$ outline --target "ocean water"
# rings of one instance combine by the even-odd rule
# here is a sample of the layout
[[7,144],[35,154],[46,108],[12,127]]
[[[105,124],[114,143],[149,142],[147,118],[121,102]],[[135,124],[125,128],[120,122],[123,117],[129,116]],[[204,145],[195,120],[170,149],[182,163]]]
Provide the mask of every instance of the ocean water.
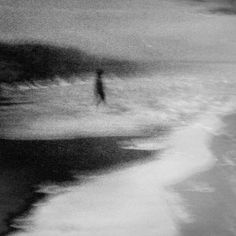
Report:
[[[93,75],[83,78],[74,78],[69,82],[61,78],[49,83],[40,82],[36,85],[18,84],[16,88],[3,85],[3,95],[9,98],[6,104],[1,106],[1,158],[5,156],[1,169],[1,196],[0,200],[1,216],[2,225],[2,231],[12,230],[11,235],[46,235],[170,235],[179,235],[180,222],[193,222],[193,217],[186,209],[183,198],[170,187],[196,173],[212,168],[216,161],[208,147],[209,138],[218,132],[221,124],[219,117],[234,109],[236,85],[235,78],[236,70],[234,63],[185,62],[177,63],[171,62],[151,73],[128,78],[105,74],[104,81],[106,86],[107,104],[96,107],[93,94],[94,80]],[[102,160],[96,157],[96,153],[102,154]],[[89,158],[79,163],[79,158]],[[84,145],[81,140],[87,138]],[[6,158],[13,158],[12,162]],[[27,160],[23,161],[24,154]],[[13,105],[7,105],[9,101]],[[111,160],[112,155],[115,160]]]
[[[28,40],[75,47],[95,56],[138,62],[145,62],[146,67],[150,61],[152,65],[143,73],[121,77],[111,74],[104,73],[104,81],[106,86],[107,104],[96,107],[94,99],[94,75],[90,74],[82,78],[57,78],[52,82],[38,81],[36,85],[28,84],[18,84],[15,88],[2,83],[0,111],[0,234],[23,236],[79,236],[109,236],[113,235],[132,236],[166,236],[181,235],[182,224],[190,224],[187,235],[204,235],[200,229],[208,223],[204,217],[198,216],[202,223],[194,224],[197,218],[182,195],[174,189],[175,185],[216,165],[218,159],[210,149],[211,138],[221,133],[222,123],[220,117],[234,109],[236,85],[235,78],[236,71],[235,62],[235,1],[217,0],[194,1],[158,0],[102,0],[96,1],[81,0],[19,1],[1,0],[0,11],[3,21],[0,22],[0,39],[11,42]],[[212,185],[203,182],[193,187],[214,193]],[[193,197],[198,208],[201,197],[194,192]],[[208,220],[214,218],[213,214],[209,213]],[[213,236],[211,229],[204,231]],[[231,218],[226,225],[233,225]],[[220,232],[217,236],[228,235]],[[233,168],[230,173],[235,173]]]
[[[92,74],[83,79],[75,78],[68,82],[60,78],[57,79],[49,85],[42,82],[35,85],[28,85],[26,84],[18,85],[16,89],[9,87],[4,90],[5,95],[11,98],[10,103],[18,103],[17,105],[1,107],[1,120],[2,128],[1,136],[10,136],[22,138],[40,137],[53,138],[62,135],[63,137],[77,135],[82,135],[99,133],[101,135],[108,135],[114,133],[119,134],[118,128],[122,130],[123,134],[127,131],[137,131],[141,129],[145,129],[151,126],[170,125],[176,126],[187,123],[198,115],[212,108],[221,108],[235,96],[235,85],[234,76],[235,74],[234,63],[209,63],[201,62],[171,63],[172,62],[148,74],[143,74],[132,78],[119,77],[111,74],[105,75],[104,82],[105,82],[107,98],[107,106],[96,107],[93,93],[94,89],[94,79]],[[104,124],[105,120],[109,121]],[[14,125],[14,129],[10,128]],[[125,126],[125,130],[121,129]]]

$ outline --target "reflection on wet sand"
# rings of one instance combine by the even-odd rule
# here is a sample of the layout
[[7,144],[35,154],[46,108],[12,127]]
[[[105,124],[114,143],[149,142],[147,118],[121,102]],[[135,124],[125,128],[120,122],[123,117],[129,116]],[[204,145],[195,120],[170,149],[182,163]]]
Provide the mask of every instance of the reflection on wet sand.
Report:
[[7,233],[17,230],[17,226],[14,226],[13,222],[16,217],[25,214],[31,209],[33,204],[39,200],[45,197],[45,193],[38,192],[38,186],[48,182],[58,184],[73,181],[73,173],[82,173],[90,171],[107,170],[111,170],[111,167],[116,167],[137,161],[141,161],[150,160],[152,155],[152,151],[140,150],[134,150],[122,149],[118,146],[120,141],[124,141],[133,137],[91,137],[87,138],[81,138],[61,140],[11,140],[1,139],[0,142],[0,196],[0,220],[1,224],[0,231],[0,235],[4,235]]

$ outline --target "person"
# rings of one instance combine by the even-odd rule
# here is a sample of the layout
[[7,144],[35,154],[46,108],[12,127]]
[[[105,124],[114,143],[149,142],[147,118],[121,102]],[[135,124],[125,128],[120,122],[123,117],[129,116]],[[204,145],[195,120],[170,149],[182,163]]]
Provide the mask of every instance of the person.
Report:
[[97,69],[96,72],[95,90],[95,94],[97,105],[98,106],[102,101],[105,105],[106,101],[105,90],[104,85],[102,80],[102,76],[104,72],[102,69]]

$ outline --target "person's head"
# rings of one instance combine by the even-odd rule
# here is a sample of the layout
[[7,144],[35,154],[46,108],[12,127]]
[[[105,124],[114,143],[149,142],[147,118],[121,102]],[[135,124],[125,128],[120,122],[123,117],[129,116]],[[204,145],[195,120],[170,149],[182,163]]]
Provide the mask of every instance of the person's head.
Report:
[[98,76],[100,76],[105,72],[103,70],[99,68],[99,69],[96,70],[96,72]]

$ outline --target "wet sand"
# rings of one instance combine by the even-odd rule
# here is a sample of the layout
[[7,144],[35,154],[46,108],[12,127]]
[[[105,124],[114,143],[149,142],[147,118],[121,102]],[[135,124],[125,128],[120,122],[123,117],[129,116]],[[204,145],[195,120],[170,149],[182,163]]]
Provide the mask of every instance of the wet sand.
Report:
[[0,194],[0,235],[5,235],[20,228],[20,225],[17,226],[13,224],[14,220],[19,217],[27,214],[32,208],[35,203],[47,197],[47,193],[38,192],[40,186],[48,183],[52,185],[70,185],[75,179],[73,174],[91,173],[103,171],[109,171],[114,168],[121,168],[139,161],[145,162],[151,159],[152,151],[120,149],[119,142],[128,140],[140,137],[97,137],[51,140],[14,140],[0,139]]
[[223,120],[224,126],[220,134],[214,136],[210,144],[212,152],[217,159],[215,166],[211,169],[205,172],[193,176],[177,186],[177,190],[180,192],[184,199],[184,203],[190,215],[190,222],[181,225],[181,235],[186,236],[197,236],[201,235],[208,236],[236,236],[236,207],[235,203],[236,197],[236,123],[236,114],[229,114]]

